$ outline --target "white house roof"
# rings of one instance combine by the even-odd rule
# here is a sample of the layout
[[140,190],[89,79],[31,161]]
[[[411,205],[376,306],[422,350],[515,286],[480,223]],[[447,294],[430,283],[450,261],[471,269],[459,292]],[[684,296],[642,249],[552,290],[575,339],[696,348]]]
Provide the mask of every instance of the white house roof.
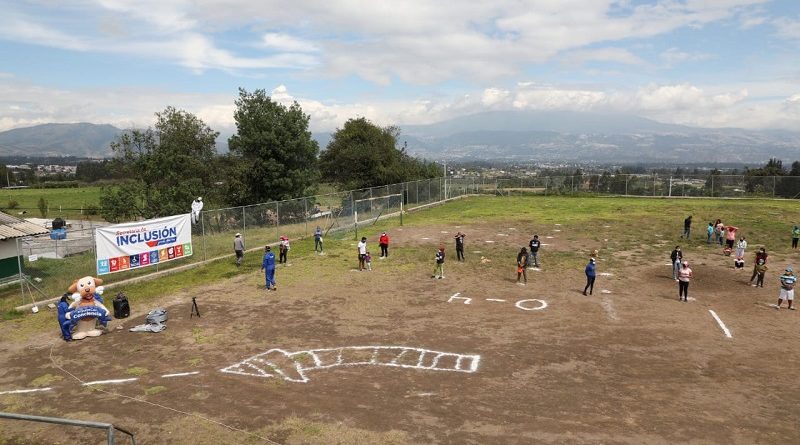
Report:
[[0,240],[13,239],[27,236],[40,235],[49,233],[49,230],[41,226],[17,218],[2,212],[0,212]]

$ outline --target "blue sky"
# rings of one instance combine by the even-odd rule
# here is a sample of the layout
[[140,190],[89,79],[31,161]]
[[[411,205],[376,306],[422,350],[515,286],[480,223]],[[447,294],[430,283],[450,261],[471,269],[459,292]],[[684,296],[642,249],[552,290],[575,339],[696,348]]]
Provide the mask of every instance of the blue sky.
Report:
[[298,101],[312,118],[312,130],[331,131],[351,117],[364,116],[380,124],[422,124],[486,110],[533,109],[630,113],[663,121],[697,126],[800,129],[800,0],[497,0],[490,2],[408,0],[404,2],[296,0],[292,2],[229,0],[69,0],[0,0],[0,130],[49,122],[80,122],[109,123],[123,127],[150,125],[154,113],[172,105],[197,114],[215,129],[228,133],[233,125],[233,104],[238,88],[265,89],[279,102]]

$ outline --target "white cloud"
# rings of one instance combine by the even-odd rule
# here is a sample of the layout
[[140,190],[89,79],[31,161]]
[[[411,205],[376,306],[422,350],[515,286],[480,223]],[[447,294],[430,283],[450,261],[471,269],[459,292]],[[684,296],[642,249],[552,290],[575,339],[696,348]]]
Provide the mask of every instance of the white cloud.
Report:
[[621,48],[599,48],[601,49],[582,50],[578,50],[567,53],[563,60],[569,64],[578,65],[582,65],[588,62],[611,62],[630,65],[638,65],[643,66],[648,64],[646,62],[628,50]]
[[776,28],[776,34],[783,39],[800,41],[800,19],[793,19],[785,17],[774,19],[773,23]]
[[288,52],[315,52],[319,51],[319,48],[311,42],[282,33],[267,33],[262,37],[263,41],[263,45],[268,48]]
[[706,60],[712,57],[709,54],[701,53],[695,53],[682,51],[674,47],[662,52],[659,56],[663,63],[670,67],[682,62]]

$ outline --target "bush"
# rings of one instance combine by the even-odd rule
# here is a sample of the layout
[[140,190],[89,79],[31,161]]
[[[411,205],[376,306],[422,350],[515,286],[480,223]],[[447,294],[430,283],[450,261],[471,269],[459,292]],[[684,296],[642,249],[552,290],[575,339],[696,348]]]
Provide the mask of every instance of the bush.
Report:
[[18,201],[14,200],[9,200],[7,206],[8,209],[15,209],[19,207],[19,205]]
[[84,206],[85,211],[84,209],[85,214],[91,216],[95,216],[99,214],[100,210],[99,206],[93,204],[89,204]]

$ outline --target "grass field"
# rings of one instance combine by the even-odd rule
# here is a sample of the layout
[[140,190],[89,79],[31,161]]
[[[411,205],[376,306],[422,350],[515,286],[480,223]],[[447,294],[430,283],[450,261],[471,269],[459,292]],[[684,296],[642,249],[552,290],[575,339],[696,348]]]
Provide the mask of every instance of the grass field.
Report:
[[[509,443],[657,443],[799,443],[800,434],[790,416],[800,394],[792,379],[799,364],[800,345],[792,341],[800,325],[797,312],[772,309],[778,292],[777,278],[787,263],[800,266],[799,255],[790,249],[790,228],[800,217],[797,202],[751,200],[537,197],[476,197],[405,215],[403,227],[393,218],[359,230],[369,238],[374,272],[357,272],[353,233],[327,237],[324,256],[313,254],[313,240],[294,242],[287,267],[277,268],[278,292],[265,292],[258,253],[247,254],[240,269],[227,258],[195,270],[125,287],[133,308],[131,319],[113,320],[109,334],[69,344],[59,340],[52,311],[21,315],[0,323],[0,391],[52,387],[46,392],[0,395],[0,410],[59,416],[67,409],[74,418],[112,422],[135,431],[138,443],[212,444]],[[704,227],[717,218],[737,226],[749,242],[746,271],[735,271],[717,246],[706,246]],[[90,432],[0,422],[0,438],[12,443],[99,442]],[[695,272],[689,304],[677,302],[677,288],[670,276],[669,251],[680,243]],[[515,255],[534,232],[542,237],[542,270],[528,270],[528,286],[516,285]],[[167,331],[157,334],[127,332],[153,307],[166,307],[170,314]],[[759,245],[768,248],[770,268],[764,290],[747,286],[753,253]],[[598,280],[592,296],[583,296],[583,267],[591,250],[599,249]],[[481,357],[473,372],[464,370],[427,350]],[[446,280],[430,280],[437,244],[447,245]],[[458,229],[466,233],[466,263],[455,262],[452,236]],[[378,259],[377,235],[387,229],[393,240],[388,260]],[[85,380],[138,379],[117,385],[83,387],[65,369]],[[248,363],[270,376],[219,372],[239,363]],[[692,241],[680,239],[685,216],[694,215]],[[407,347],[401,355],[387,356],[392,350],[358,349],[354,346]],[[713,310],[733,333],[728,339],[708,311]],[[190,317],[190,297],[196,297],[203,317]],[[266,359],[246,358],[278,348]],[[183,377],[160,377],[181,371],[194,373]],[[66,409],[63,400],[77,401]]]
[[[100,187],[82,187],[76,188],[26,189],[13,189],[0,191],[0,210],[16,216],[22,211],[27,211],[26,217],[42,217],[37,204],[40,198],[44,198],[49,206],[48,218],[54,218],[58,216],[65,218],[87,218],[86,214],[80,210],[92,205],[100,208]],[[11,201],[15,201],[19,204],[14,210],[7,207]]]

